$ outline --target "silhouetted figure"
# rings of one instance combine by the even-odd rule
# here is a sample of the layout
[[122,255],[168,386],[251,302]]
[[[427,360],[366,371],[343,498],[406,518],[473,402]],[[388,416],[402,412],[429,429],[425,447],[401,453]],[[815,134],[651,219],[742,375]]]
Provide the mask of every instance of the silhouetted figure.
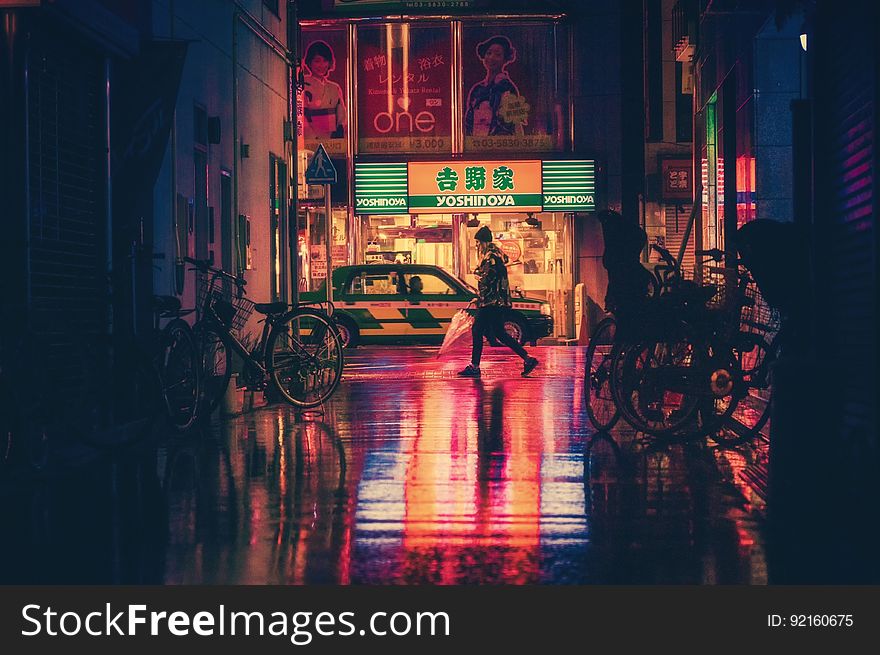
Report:
[[605,298],[605,310],[617,314],[628,314],[638,311],[645,299],[650,295],[652,275],[641,263],[641,253],[647,243],[647,236],[636,220],[628,218],[613,210],[606,210],[599,213],[598,217],[602,226],[604,245],[602,262],[608,273],[608,285]]
[[803,228],[798,224],[767,219],[757,219],[742,226],[735,233],[734,242],[743,263],[750,272],[766,302],[781,313],[784,327],[790,338],[803,334],[807,327],[806,318],[810,303],[809,244]]

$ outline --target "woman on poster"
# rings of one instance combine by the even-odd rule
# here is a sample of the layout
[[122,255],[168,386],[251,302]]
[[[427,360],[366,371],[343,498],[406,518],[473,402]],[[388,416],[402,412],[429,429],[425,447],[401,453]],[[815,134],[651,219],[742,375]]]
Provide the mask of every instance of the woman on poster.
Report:
[[522,135],[524,120],[514,122],[505,117],[505,105],[513,97],[520,97],[519,90],[510,78],[506,70],[507,65],[516,60],[516,51],[507,36],[495,35],[477,45],[477,53],[486,70],[486,77],[471,87],[466,104],[465,127],[465,135],[472,136]]
[[327,77],[335,68],[335,57],[332,49],[326,42],[319,40],[311,43],[306,51],[305,62],[308,72],[304,77],[304,139],[337,138],[345,138],[346,108],[341,87]]

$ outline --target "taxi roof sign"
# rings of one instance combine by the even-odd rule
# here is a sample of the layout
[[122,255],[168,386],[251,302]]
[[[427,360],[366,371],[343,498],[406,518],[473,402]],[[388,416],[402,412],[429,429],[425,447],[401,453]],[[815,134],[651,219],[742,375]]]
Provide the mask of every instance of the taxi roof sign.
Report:
[[337,181],[337,171],[323,145],[319,144],[305,172],[305,178],[306,184],[318,185],[319,184],[335,184]]

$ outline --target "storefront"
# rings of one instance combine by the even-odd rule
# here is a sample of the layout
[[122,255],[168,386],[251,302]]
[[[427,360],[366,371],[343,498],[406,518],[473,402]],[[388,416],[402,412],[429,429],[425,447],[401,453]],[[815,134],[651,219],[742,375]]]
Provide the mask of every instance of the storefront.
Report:
[[[573,306],[576,260],[574,229],[579,217],[596,209],[596,166],[593,160],[575,159],[572,153],[570,35],[562,14],[509,18],[423,16],[380,22],[351,18],[303,23],[301,43],[303,82],[298,101],[300,172],[319,143],[324,145],[346,185],[333,190],[331,266],[375,262],[395,262],[437,265],[473,285],[476,260],[473,235],[480,225],[487,225],[510,259],[511,288],[552,304],[557,339],[572,338],[574,330]],[[299,182],[299,289],[315,290],[327,276],[323,190]]]
[[358,233],[356,262],[397,262],[439,265],[472,285],[477,282],[472,273],[478,262],[473,235],[482,224],[490,227],[496,242],[508,256],[511,289],[551,303],[558,338],[570,337],[573,330],[573,233],[577,212],[595,211],[595,162],[588,160],[520,160],[516,161],[460,160],[423,162],[358,162],[355,166],[355,228]]

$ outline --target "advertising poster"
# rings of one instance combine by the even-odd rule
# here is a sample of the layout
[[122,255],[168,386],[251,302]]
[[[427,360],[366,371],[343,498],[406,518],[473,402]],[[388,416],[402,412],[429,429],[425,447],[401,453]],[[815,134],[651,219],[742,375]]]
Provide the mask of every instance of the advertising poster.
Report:
[[297,110],[305,149],[312,152],[322,143],[330,156],[344,158],[347,153],[347,124],[348,100],[345,94],[347,62],[346,30],[335,30],[304,28],[302,34],[302,89],[298,94]]
[[414,27],[407,24],[396,24],[377,27],[363,27],[358,32],[358,125],[359,152],[372,154],[397,153],[442,153],[451,151],[451,67],[450,32],[448,27]]
[[553,25],[530,26],[497,24],[491,25],[466,26],[463,31],[462,67],[464,78],[464,118],[465,150],[472,152],[551,152],[564,150],[565,126],[563,100],[566,96],[563,86],[567,73],[558,57],[562,44]]

